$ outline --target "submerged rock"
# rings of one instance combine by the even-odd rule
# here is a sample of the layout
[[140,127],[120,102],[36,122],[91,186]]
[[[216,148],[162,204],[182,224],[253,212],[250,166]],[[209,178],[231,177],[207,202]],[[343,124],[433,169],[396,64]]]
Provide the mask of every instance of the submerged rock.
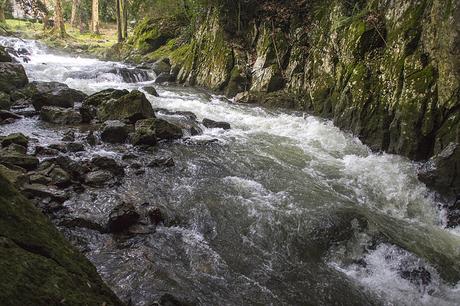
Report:
[[80,91],[73,89],[69,88],[66,84],[55,82],[31,82],[25,89],[28,95],[31,99],[32,103],[36,110],[41,110],[45,106],[51,106],[65,108],[73,108],[76,101],[77,102],[81,102],[85,99],[87,95]]
[[50,123],[64,125],[71,125],[78,124],[82,123],[82,118],[81,114],[77,111],[73,109],[67,108],[45,106],[41,108],[40,114],[40,118],[44,121]]
[[124,143],[128,137],[129,131],[129,126],[124,123],[118,120],[110,120],[105,122],[102,126],[101,139],[101,140],[105,142],[114,143]]
[[98,170],[88,173],[85,177],[85,181],[84,179],[85,184],[86,184],[92,187],[102,187],[113,182],[113,175],[110,171],[104,170]]
[[112,233],[119,233],[129,229],[129,227],[137,223],[140,218],[140,216],[136,210],[133,204],[129,203],[121,203],[113,209],[109,216],[109,220],[107,224],[107,230]]
[[171,167],[175,166],[175,162],[174,162],[173,158],[169,157],[157,157],[159,158],[155,158],[154,160],[147,164],[147,167],[153,168],[160,167]]
[[210,128],[220,128],[226,130],[231,129],[231,127],[229,123],[225,122],[219,122],[204,118],[202,122],[205,127]]
[[[16,114],[9,111],[3,110],[0,110],[0,121],[8,119],[15,119],[15,120],[23,118],[21,116]],[[1,106],[0,108],[1,109]]]

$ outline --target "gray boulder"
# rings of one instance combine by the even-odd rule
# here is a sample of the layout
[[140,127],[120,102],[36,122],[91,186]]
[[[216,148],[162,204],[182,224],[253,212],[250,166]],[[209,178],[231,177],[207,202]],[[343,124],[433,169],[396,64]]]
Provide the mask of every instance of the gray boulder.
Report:
[[124,143],[128,137],[129,131],[129,127],[124,123],[118,120],[110,120],[103,123],[102,128],[101,137],[102,141],[110,143]]
[[50,123],[64,125],[71,125],[78,124],[82,123],[82,118],[81,114],[77,111],[73,109],[69,108],[56,107],[48,106],[43,106],[40,111],[40,118],[44,121]]
[[77,102],[81,102],[88,96],[80,91],[73,89],[69,88],[66,84],[55,82],[32,82],[26,87],[24,91],[26,95],[30,97],[32,103],[36,110],[41,110],[42,107],[47,106],[52,106],[66,108],[73,108],[76,101]]
[[24,69],[22,65],[14,63],[0,62],[0,92],[10,93],[17,89],[22,88],[28,84],[28,79]]

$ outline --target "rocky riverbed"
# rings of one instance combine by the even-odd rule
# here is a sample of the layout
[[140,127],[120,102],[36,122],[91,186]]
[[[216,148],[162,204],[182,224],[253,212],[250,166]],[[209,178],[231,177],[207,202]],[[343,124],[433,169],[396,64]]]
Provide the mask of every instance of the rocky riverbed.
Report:
[[436,181],[438,167],[420,166],[398,156],[373,153],[357,139],[340,131],[327,122],[301,113],[270,111],[257,107],[242,106],[200,90],[157,84],[172,80],[162,63],[153,66],[133,68],[120,64],[52,55],[36,42],[2,39],[10,49],[0,51],[1,130],[0,173],[6,177],[48,217],[74,245],[90,259],[108,285],[127,304],[140,305],[293,304],[325,304],[340,300],[347,304],[412,304],[416,303],[454,305],[458,298],[457,283],[460,279],[460,239],[457,232],[458,208],[443,203],[416,178],[419,174]]

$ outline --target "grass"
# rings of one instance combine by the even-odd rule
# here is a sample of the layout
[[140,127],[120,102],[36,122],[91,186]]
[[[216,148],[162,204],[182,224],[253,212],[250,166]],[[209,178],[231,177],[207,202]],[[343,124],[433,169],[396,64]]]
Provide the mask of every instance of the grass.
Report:
[[79,29],[74,28],[67,24],[65,25],[68,36],[64,38],[59,38],[54,35],[48,30],[44,30],[43,25],[40,23],[26,20],[8,19],[6,21],[6,28],[11,32],[20,37],[28,39],[36,39],[41,41],[52,48],[60,49],[85,55],[89,55],[101,57],[103,52],[117,43],[117,34],[116,25],[112,24],[102,24],[100,28],[100,34],[97,35],[89,32],[84,33],[80,33]]

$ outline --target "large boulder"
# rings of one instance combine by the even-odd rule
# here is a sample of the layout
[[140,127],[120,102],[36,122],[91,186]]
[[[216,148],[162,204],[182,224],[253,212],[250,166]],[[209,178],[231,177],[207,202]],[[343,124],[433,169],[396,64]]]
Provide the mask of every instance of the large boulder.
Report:
[[102,141],[110,143],[124,143],[128,137],[129,131],[129,126],[124,123],[118,120],[110,120],[105,122],[102,126],[102,128],[101,137]]
[[0,175],[0,301],[6,305],[57,305],[61,304],[76,305],[123,305],[119,300],[104,283],[91,263],[71,245],[46,217],[15,189],[7,179]]
[[12,144],[16,144],[24,147],[27,148],[29,140],[29,138],[23,134],[21,133],[12,133],[14,134],[10,134],[2,139],[1,142],[2,147],[7,147],[11,145]]
[[0,62],[0,92],[10,93],[17,89],[22,88],[28,84],[28,79],[23,66],[19,64],[13,63]]
[[87,97],[83,102],[83,106],[91,106],[98,107],[104,103],[112,99],[118,99],[125,95],[129,94],[129,91],[125,90],[110,89],[106,89],[106,90],[101,91]]
[[69,88],[66,84],[55,82],[31,82],[24,90],[25,94],[30,97],[32,103],[36,110],[41,110],[42,107],[47,106],[52,106],[66,108],[73,108],[76,102],[81,102],[88,96],[80,91],[73,89]]
[[165,120],[161,119],[157,119],[154,121],[155,131],[155,132],[157,139],[162,140],[170,140],[179,139],[183,137],[183,133],[181,128]]
[[98,112],[98,117],[101,121],[114,120],[127,120],[132,123],[142,119],[154,118],[155,116],[151,103],[147,99],[144,93],[137,90],[135,90],[128,94],[118,99],[112,99],[104,103],[99,107]]
[[43,106],[40,111],[40,117],[43,121],[55,124],[65,125],[69,125],[78,124],[82,123],[82,118],[81,114],[77,111],[73,109],[69,108],[56,107],[48,106]]

